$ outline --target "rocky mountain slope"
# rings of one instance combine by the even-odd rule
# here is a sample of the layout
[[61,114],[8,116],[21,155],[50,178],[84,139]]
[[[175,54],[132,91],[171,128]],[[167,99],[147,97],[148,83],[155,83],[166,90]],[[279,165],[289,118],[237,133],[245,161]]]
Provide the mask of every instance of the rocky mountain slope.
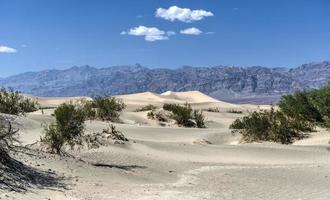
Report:
[[326,62],[305,64],[296,68],[268,68],[259,66],[249,67],[224,66],[206,67],[184,67],[176,69],[150,69],[139,65],[129,66],[119,66],[99,69],[88,66],[75,67],[65,70],[49,70],[38,72],[30,72],[6,78],[0,79],[0,85],[6,87],[12,87],[26,93],[41,96],[74,96],[113,95],[142,92],[149,91],[159,93],[165,92],[169,90],[174,91],[185,91],[198,90],[213,97],[224,100],[235,102],[270,102],[275,101],[281,95],[290,93],[299,90],[318,88],[326,84],[330,77],[330,62]]

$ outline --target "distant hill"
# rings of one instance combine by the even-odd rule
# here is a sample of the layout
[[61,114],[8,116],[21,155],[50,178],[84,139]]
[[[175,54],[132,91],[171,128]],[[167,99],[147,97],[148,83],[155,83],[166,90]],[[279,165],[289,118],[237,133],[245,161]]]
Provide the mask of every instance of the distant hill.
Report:
[[244,102],[265,103],[277,101],[279,96],[299,90],[318,88],[326,84],[330,77],[330,62],[326,62],[305,64],[295,68],[270,68],[258,66],[248,67],[225,66],[205,67],[184,67],[176,69],[152,69],[144,67],[140,65],[126,66],[120,66],[98,69],[90,66],[74,67],[64,70],[47,70],[39,72],[30,72],[0,79],[0,85],[6,87],[12,87],[26,93],[39,96],[82,96],[105,95],[113,95],[134,93],[147,91],[161,93],[168,91],[188,91],[197,90],[202,92],[215,98],[232,102]]

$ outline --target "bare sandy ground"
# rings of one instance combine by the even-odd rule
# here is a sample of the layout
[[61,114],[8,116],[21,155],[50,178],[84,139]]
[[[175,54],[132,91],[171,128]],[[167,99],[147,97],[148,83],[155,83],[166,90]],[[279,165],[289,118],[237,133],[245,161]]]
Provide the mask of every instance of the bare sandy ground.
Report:
[[[178,93],[169,92],[162,94],[144,93],[118,96],[128,104],[128,108],[121,117],[125,124],[114,124],[131,141],[124,144],[113,144],[95,149],[75,151],[70,151],[76,158],[60,157],[40,152],[28,151],[32,155],[22,154],[16,155],[17,159],[40,170],[51,170],[64,178],[63,182],[67,188],[32,188],[26,193],[20,193],[0,191],[0,199],[44,199],[101,200],[116,199],[153,200],[157,199],[170,200],[177,199],[252,200],[259,199],[300,200],[311,199],[322,200],[330,199],[330,156],[329,147],[330,135],[328,131],[321,129],[311,134],[309,138],[296,142],[292,145],[282,145],[270,143],[254,144],[239,144],[239,136],[231,134],[228,126],[234,120],[252,110],[261,109],[260,106],[244,105],[236,105],[218,101],[198,92],[192,92]],[[205,112],[208,128],[203,129],[172,127],[161,127],[155,121],[147,119],[146,112],[132,112],[141,105],[154,104],[160,106],[164,103],[183,103],[187,102],[198,108],[216,107],[220,109],[219,113]],[[41,123],[48,123],[54,119],[50,116],[51,110],[46,110],[43,115],[39,112],[29,114],[16,120],[20,125],[20,138],[24,145],[34,144],[42,134]],[[99,131],[108,126],[107,122],[89,121],[85,123],[87,133]],[[228,109],[237,109],[244,110],[243,114],[227,113]],[[64,99],[47,99],[54,106]],[[201,142],[208,141],[212,144]]]

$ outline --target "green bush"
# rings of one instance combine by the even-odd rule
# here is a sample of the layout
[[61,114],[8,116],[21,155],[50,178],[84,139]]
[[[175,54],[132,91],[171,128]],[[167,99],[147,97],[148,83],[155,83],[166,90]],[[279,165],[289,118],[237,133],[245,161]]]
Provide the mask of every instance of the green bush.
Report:
[[220,112],[220,109],[218,108],[206,108],[208,109],[204,109],[204,111],[211,112]]
[[152,110],[148,112],[147,115],[148,119],[153,119],[153,120],[155,119],[161,122],[168,122],[169,117],[165,112],[161,111],[156,111]]
[[120,100],[114,97],[109,97],[111,98],[105,97],[96,97],[93,102],[93,105],[96,110],[96,117],[102,120],[112,121],[114,122],[119,121],[120,112],[127,106]]
[[326,117],[330,117],[330,84],[328,84],[328,85],[318,90],[314,90],[310,92],[309,91],[309,96],[311,100],[311,101],[321,114],[321,115]]
[[14,91],[13,89],[9,89],[1,88],[0,93],[0,112],[3,113],[16,115],[23,114],[27,112],[32,112],[37,110],[37,102],[25,97],[18,92],[19,91]]
[[147,118],[149,119],[153,119],[151,120],[155,119],[155,114],[153,110],[151,112],[150,110],[147,114]]
[[321,122],[323,121],[321,113],[319,111],[312,102],[309,97],[309,93],[307,92],[298,92],[296,93],[291,95],[287,95],[282,97],[279,103],[279,107],[282,111],[285,114],[293,118],[302,119],[313,122]]
[[72,104],[64,103],[59,106],[55,111],[54,114],[56,122],[49,125],[44,128],[45,134],[44,138],[42,138],[42,142],[48,143],[51,148],[52,152],[60,154],[62,146],[65,144],[69,144],[71,147],[75,144],[80,143],[81,136],[83,135],[84,127],[84,122],[86,118],[85,114],[82,109],[77,106]]
[[171,111],[172,113],[171,118],[175,120],[179,126],[180,125],[186,127],[194,127],[193,116],[192,117],[193,110],[189,104],[187,103],[182,106],[178,104],[164,104],[163,107],[164,110]]
[[243,111],[231,109],[227,111],[227,113],[240,114],[244,113],[243,112]]
[[137,112],[148,111],[157,109],[157,107],[151,104],[144,106],[135,110],[135,112]]
[[283,96],[279,103],[279,111],[275,111],[273,110],[269,111],[255,112],[241,119],[237,119],[230,127],[235,130],[232,131],[242,133],[244,141],[269,141],[280,142],[285,144],[290,143],[296,138],[300,138],[303,134],[301,132],[311,132],[315,126],[318,125],[328,128],[330,127],[330,83],[328,85],[318,90],[300,92],[290,95]]
[[96,119],[97,117],[97,109],[94,101],[82,100],[81,100],[79,104],[80,105],[83,112],[87,119],[92,120]]
[[187,103],[183,105],[184,106],[177,104],[164,104],[162,109],[173,112],[172,113],[171,118],[175,120],[177,124],[185,127],[192,127],[205,128],[205,118],[201,111],[192,109],[190,104]]
[[292,118],[288,116],[282,111],[274,111],[274,108],[269,111],[254,112],[242,118],[236,120],[230,125],[230,129],[234,129],[231,131],[234,133],[241,133],[243,142],[251,142],[270,141],[285,144],[291,143],[296,139],[303,137],[302,131],[309,130],[313,128],[312,124],[307,121],[303,119]]
[[324,117],[323,120],[324,122],[320,125],[328,129],[330,129],[330,118],[328,117]]
[[206,127],[205,122],[205,116],[204,116],[202,111],[200,110],[194,110],[193,113],[193,119],[195,120],[196,124],[197,127],[200,128],[204,128]]

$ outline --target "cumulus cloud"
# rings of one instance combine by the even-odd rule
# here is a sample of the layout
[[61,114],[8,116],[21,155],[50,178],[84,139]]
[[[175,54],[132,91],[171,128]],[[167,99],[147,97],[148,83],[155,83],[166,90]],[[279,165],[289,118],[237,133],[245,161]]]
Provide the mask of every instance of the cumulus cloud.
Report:
[[172,6],[167,9],[163,8],[158,8],[155,13],[156,17],[162,18],[166,20],[173,21],[177,20],[180,21],[188,23],[189,22],[198,21],[203,19],[206,17],[214,16],[214,14],[212,12],[199,9],[200,10],[192,10],[188,8],[181,8],[176,6]]
[[199,35],[204,32],[202,32],[202,31],[197,28],[193,27],[189,28],[188,28],[180,31],[181,34],[192,35]]
[[172,31],[167,31],[167,35],[169,36],[176,35],[176,32]]
[[17,50],[13,48],[5,46],[1,46],[0,44],[0,53],[13,53],[17,52]]
[[169,36],[175,35],[175,32],[171,31],[168,31],[166,32],[155,27],[138,26],[138,27],[131,28],[130,30],[126,32],[126,31],[121,32],[121,35],[126,35],[140,36],[144,36],[145,40],[151,42],[159,40],[168,40],[169,38]]

